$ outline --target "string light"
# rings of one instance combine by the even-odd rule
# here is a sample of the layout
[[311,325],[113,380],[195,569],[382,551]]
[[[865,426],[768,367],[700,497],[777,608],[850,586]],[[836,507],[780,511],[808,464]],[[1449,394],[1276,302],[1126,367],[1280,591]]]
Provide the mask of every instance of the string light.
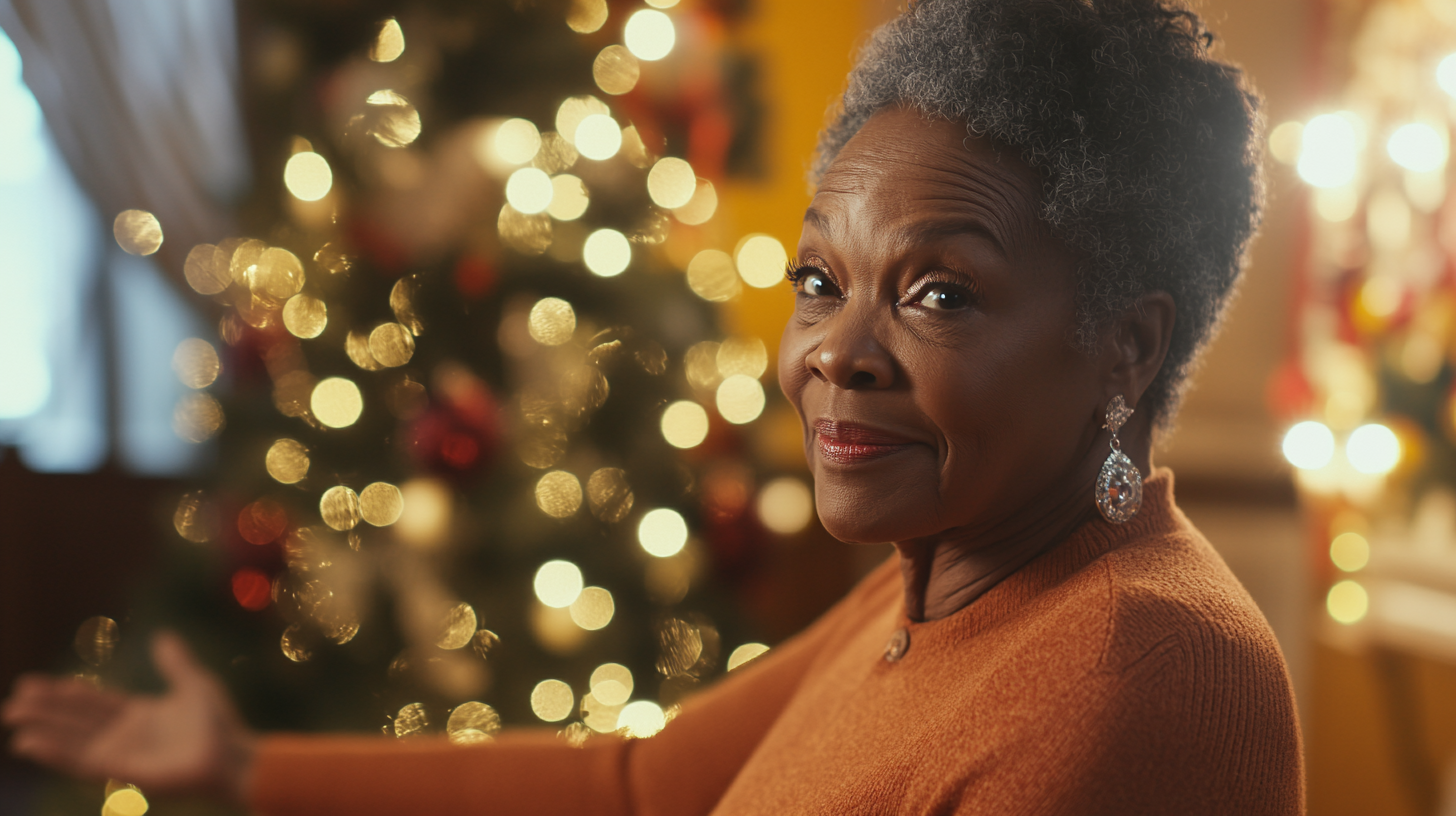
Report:
[[688,528],[681,514],[667,508],[659,508],[646,513],[638,525],[638,540],[645,551],[659,558],[666,558],[681,552],[685,545],[688,537]]
[[666,57],[671,51],[675,44],[676,33],[671,19],[664,13],[651,9],[644,9],[636,12],[629,18],[624,30],[624,45],[638,58],[645,61],[655,61]]
[[613,277],[622,273],[630,265],[632,255],[630,243],[624,234],[614,229],[604,228],[590,234],[583,245],[583,262],[592,273],[602,277]]
[[285,165],[284,176],[284,183],[290,194],[302,201],[318,201],[325,197],[332,189],[333,181],[332,169],[324,157],[314,152],[300,152],[291,156]]
[[1311,470],[1321,468],[1330,462],[1335,452],[1335,440],[1333,434],[1327,426],[1315,421],[1305,421],[1295,425],[1286,434],[1283,441],[1282,448],[1285,458],[1294,466],[1302,469]]

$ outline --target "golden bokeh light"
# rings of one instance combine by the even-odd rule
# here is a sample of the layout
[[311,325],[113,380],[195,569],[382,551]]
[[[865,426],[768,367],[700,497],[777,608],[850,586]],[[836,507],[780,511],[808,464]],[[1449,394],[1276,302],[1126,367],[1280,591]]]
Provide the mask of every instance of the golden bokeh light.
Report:
[[738,647],[730,654],[726,666],[728,671],[732,671],[769,651],[769,647],[761,643],[747,643]]
[[198,338],[188,338],[178,345],[172,357],[172,367],[178,378],[183,384],[192,389],[206,388],[215,382],[221,372],[221,363],[216,349],[208,342]]
[[696,254],[689,263],[686,272],[686,278],[689,286],[695,294],[711,302],[726,302],[741,292],[741,283],[732,259],[727,253],[716,249],[707,249]]
[[384,367],[375,359],[369,350],[368,341],[368,334],[351,330],[347,336],[345,346],[346,354],[353,363],[360,368],[367,371],[379,371]]
[[703,643],[702,634],[699,629],[686,621],[676,618],[667,620],[658,627],[657,636],[659,651],[656,668],[666,678],[676,677],[690,672],[698,662],[703,652]]
[[753,421],[761,415],[766,404],[766,396],[762,385],[756,378],[740,374],[725,377],[718,387],[716,394],[716,405],[721,416],[732,424],[745,424]]
[[1354,572],[1364,569],[1368,564],[1370,556],[1370,549],[1369,544],[1365,537],[1356,532],[1350,531],[1336,536],[1330,545],[1330,557],[1333,563],[1341,570],[1347,572]]
[[640,77],[640,65],[636,57],[626,48],[620,45],[610,45],[603,49],[596,58],[593,65],[593,77],[598,86],[603,92],[614,95],[629,93],[636,85]]
[[769,530],[782,535],[789,535],[802,531],[813,519],[814,501],[812,491],[804,482],[794,477],[780,477],[769,482],[761,490],[757,499],[756,508],[759,519]]
[[301,260],[291,252],[281,247],[269,247],[260,254],[256,263],[249,271],[249,284],[254,291],[280,301],[288,299],[300,292],[305,282],[305,274]]
[[481,702],[471,701],[457,706],[451,713],[447,722],[446,731],[449,742],[456,745],[471,745],[491,742],[502,727],[501,720],[497,712],[490,706]]
[[702,341],[690,347],[683,358],[686,377],[692,386],[705,391],[715,389],[722,380],[722,376],[717,367],[717,353],[721,345],[714,341]]
[[661,707],[650,701],[636,701],[625,706],[619,715],[617,728],[624,736],[630,738],[648,738],[660,732],[666,726],[666,715]]
[[664,157],[656,162],[648,173],[647,184],[649,195],[655,204],[666,209],[674,209],[688,205],[697,189],[697,178],[693,169],[687,161],[676,157]]
[[402,738],[423,734],[430,724],[426,708],[422,703],[410,703],[400,708],[393,721],[392,728],[395,737]]
[[611,116],[603,114],[593,114],[583,118],[575,131],[573,141],[581,155],[594,161],[603,161],[615,156],[622,146],[622,135],[621,128]]
[[318,337],[325,329],[328,321],[326,304],[322,300],[305,295],[300,294],[292,297],[285,304],[283,310],[283,320],[285,328],[292,334],[301,339],[310,339]]
[[622,151],[623,155],[632,165],[642,169],[646,169],[651,166],[652,158],[637,128],[630,125],[623,129],[623,142]]
[[615,612],[614,598],[609,591],[600,587],[586,587],[569,607],[569,611],[572,621],[584,630],[593,631],[599,630],[610,624]]
[[302,201],[317,201],[323,199],[333,187],[333,176],[331,168],[326,159],[318,153],[306,151],[293,154],[285,164],[284,175],[284,183],[290,194]]
[[378,363],[386,367],[397,367],[405,365],[412,358],[415,347],[414,337],[408,328],[398,323],[385,323],[378,326],[370,333],[368,341],[369,352]]
[[560,173],[571,168],[579,158],[579,154],[575,147],[561,134],[553,131],[542,134],[542,145],[537,155],[532,161],[532,165],[550,174]]
[[682,449],[690,449],[702,443],[707,437],[709,430],[709,417],[706,410],[697,403],[687,399],[670,404],[663,414],[660,425],[663,437],[673,446]]
[[573,337],[577,324],[574,310],[568,301],[548,296],[537,302],[532,308],[528,317],[528,328],[530,336],[539,343],[549,346],[557,346],[569,342]]
[[666,558],[681,552],[686,543],[688,536],[688,529],[683,516],[674,510],[666,508],[658,508],[646,513],[638,524],[638,540],[643,549],[651,555],[661,558]]
[[555,119],[556,133],[568,142],[572,142],[582,121],[593,114],[610,115],[610,110],[604,102],[590,95],[581,95],[568,98],[559,106]]
[[159,220],[151,213],[143,210],[127,209],[118,214],[113,223],[113,234],[119,246],[130,255],[146,256],[156,253],[163,242],[163,235]]
[[757,288],[769,288],[784,280],[788,259],[788,255],[782,244],[774,237],[762,233],[746,237],[740,244],[736,253],[735,260],[740,275],[746,283]]
[[379,142],[387,147],[396,148],[407,146],[415,141],[421,133],[422,127],[419,113],[405,97],[392,90],[385,89],[373,93],[366,99],[366,104],[372,108],[372,124],[367,130]]
[[566,19],[568,25],[573,31],[584,34],[593,33],[601,29],[610,15],[606,0],[572,0]]
[[405,50],[405,38],[401,27],[395,18],[391,17],[384,20],[376,37],[369,50],[369,58],[374,61],[384,63],[391,62],[399,58]]
[[488,629],[480,629],[475,634],[470,643],[473,652],[482,659],[486,659],[492,650],[500,644],[500,637]]
[[602,277],[613,277],[622,273],[631,264],[632,254],[630,243],[625,235],[614,229],[604,228],[595,231],[589,235],[583,246],[583,262],[592,273]]
[[343,485],[336,485],[325,492],[321,497],[319,507],[322,520],[331,528],[341,532],[353,529],[359,522],[361,517],[360,513],[359,496],[350,488]]
[[575,698],[569,685],[559,680],[552,679],[543,681],[536,685],[531,694],[531,705],[533,713],[542,720],[548,722],[558,722],[570,716],[574,708]]
[[376,527],[385,527],[395,524],[403,514],[404,508],[403,494],[397,486],[384,482],[375,482],[365,487],[359,494],[360,514],[363,520]]
[[533,584],[536,596],[546,606],[557,609],[569,607],[580,595],[584,587],[584,581],[580,569],[573,563],[562,560],[552,560],[542,565],[535,575]]
[[282,484],[294,484],[304,479],[307,475],[311,464],[308,449],[295,439],[283,438],[274,442],[267,452],[265,458],[266,469],[270,476]]
[[582,503],[583,493],[579,480],[573,474],[563,471],[551,471],[542,476],[538,481],[535,488],[535,499],[538,506],[545,513],[555,518],[566,518],[574,515]]
[[695,191],[687,203],[674,210],[674,216],[682,223],[689,225],[701,225],[710,220],[716,212],[718,204],[718,197],[714,185],[706,179],[697,179]]
[[[582,722],[590,729],[598,733],[612,733],[616,730],[622,704],[610,705],[597,698],[593,693],[589,692],[582,697],[580,708],[582,716]],[[615,687],[616,683],[608,682],[609,686]]]
[[1303,139],[1304,124],[1296,120],[1292,120],[1281,123],[1270,130],[1268,138],[1270,153],[1277,161],[1287,165],[1295,165],[1298,161]]
[[233,281],[242,286],[252,288],[256,277],[256,267],[263,253],[269,247],[265,242],[255,239],[246,239],[236,244],[229,258],[229,272]]
[[391,289],[389,304],[398,322],[406,327],[412,335],[418,336],[424,331],[424,323],[416,307],[416,300],[420,284],[419,277],[414,275],[400,278]]
[[184,276],[190,286],[201,295],[214,295],[223,292],[232,281],[230,269],[230,259],[226,252],[214,245],[205,243],[194,246],[189,252],[184,264]]
[[305,639],[302,629],[298,624],[290,624],[283,632],[279,640],[280,649],[286,658],[295,663],[301,663],[306,662],[312,658],[313,654]]
[[451,528],[453,517],[453,490],[439,479],[417,478],[404,483],[401,487],[403,511],[393,529],[398,538],[409,547],[420,550],[430,550],[436,548],[445,541]]
[[636,12],[629,18],[624,29],[624,43],[634,56],[645,61],[655,61],[666,57],[672,50],[675,44],[676,34],[674,26],[670,18],[660,11],[645,9]]
[[102,816],[143,816],[149,811],[149,803],[141,792],[135,788],[128,786],[114,791],[107,795],[102,810]]
[[533,122],[520,118],[513,118],[503,122],[495,132],[493,139],[493,145],[496,155],[509,164],[520,165],[527,164],[535,158],[542,145],[541,134]]
[[94,667],[102,666],[110,661],[120,638],[118,625],[113,619],[103,616],[96,616],[87,619],[80,624],[73,641],[73,647],[78,656],[88,664]]
[[534,167],[523,167],[513,172],[506,183],[505,192],[508,203],[519,212],[528,215],[532,215],[543,212],[550,206],[554,195],[554,188],[551,178],[543,171]]
[[204,492],[199,490],[186,493],[180,499],[173,516],[173,525],[180,537],[192,543],[203,543],[209,541],[217,532],[218,522],[215,510],[207,500]]
[[716,362],[719,373],[726,378],[737,374],[759,379],[766,372],[768,364],[768,356],[766,347],[762,339],[755,337],[736,337],[724,340],[718,348]]
[[542,213],[528,216],[506,203],[502,208],[497,223],[497,229],[504,243],[516,250],[525,254],[540,254],[550,247],[553,237],[552,225],[549,215]]
[[624,664],[608,663],[597,667],[590,676],[589,684],[592,694],[602,703],[609,706],[622,706],[629,700],[634,687],[634,681],[631,671]]
[[358,386],[349,379],[338,377],[332,377],[321,381],[314,387],[310,399],[310,408],[315,418],[325,426],[338,429],[352,426],[363,412],[363,398]]
[[471,643],[476,634],[478,619],[475,610],[468,603],[458,603],[446,613],[436,644],[440,649],[454,650],[463,648]]
[[572,174],[561,174],[551,178],[553,190],[551,202],[546,211],[552,217],[561,221],[572,221],[582,216],[591,202],[585,186],[581,179]]
[[624,519],[633,506],[635,497],[623,469],[611,467],[597,469],[589,478],[587,484],[587,496],[592,513],[599,519],[608,523],[615,523]]
[[354,258],[346,253],[340,245],[334,242],[329,242],[322,245],[315,253],[313,257],[314,261],[330,273],[336,275],[344,274],[351,270],[355,262]]
[[1369,608],[1369,596],[1364,587],[1354,580],[1343,580],[1333,585],[1327,595],[1327,612],[1337,622],[1347,625],[1357,623],[1365,617]]
[[179,438],[192,443],[201,443],[213,437],[225,427],[225,416],[221,405],[216,399],[205,393],[193,393],[184,396],[178,401],[173,414],[173,429]]
[[533,637],[544,650],[556,656],[565,657],[572,655],[578,651],[586,641],[589,634],[572,620],[569,608],[554,608],[538,603],[531,604],[527,623]]

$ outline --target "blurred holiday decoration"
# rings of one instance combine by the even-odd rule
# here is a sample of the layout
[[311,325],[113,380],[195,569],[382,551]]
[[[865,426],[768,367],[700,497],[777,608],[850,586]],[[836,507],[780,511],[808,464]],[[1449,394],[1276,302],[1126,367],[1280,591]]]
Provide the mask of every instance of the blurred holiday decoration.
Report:
[[[182,628],[228,676],[258,727],[365,728],[401,738],[437,732],[460,744],[489,741],[503,723],[550,723],[575,743],[601,731],[647,738],[671,720],[680,699],[703,681],[762,652],[734,611],[734,582],[776,538],[797,535],[812,523],[812,498],[802,475],[753,460],[760,416],[789,411],[763,384],[770,365],[763,341],[721,334],[716,304],[781,281],[786,250],[773,236],[733,236],[713,218],[723,180],[756,171],[759,121],[752,59],[728,45],[743,12],[733,3],[616,2],[462,3],[445,0],[357,5],[260,0],[243,7],[244,102],[254,155],[254,191],[238,215],[244,233],[189,247],[179,278],[214,305],[217,334],[178,347],[173,368],[192,392],[175,410],[177,433],[218,447],[215,474],[177,499],[175,557],[123,631],[164,622]],[[131,253],[155,252],[168,225],[144,211],[116,216],[116,240]],[[76,642],[88,654],[129,650],[134,671],[145,640],[92,620]]]
[[1379,2],[1365,8],[1349,54],[1348,81],[1330,106],[1307,120],[1281,123],[1270,132],[1269,151],[1307,184],[1310,215],[1307,257],[1296,289],[1295,354],[1270,386],[1275,409],[1291,423],[1282,448],[1314,518],[1315,563],[1326,587],[1327,635],[1340,642],[1370,642],[1443,659],[1456,659],[1456,330],[1456,210],[1448,193],[1451,125],[1456,113],[1456,8],[1444,2]]

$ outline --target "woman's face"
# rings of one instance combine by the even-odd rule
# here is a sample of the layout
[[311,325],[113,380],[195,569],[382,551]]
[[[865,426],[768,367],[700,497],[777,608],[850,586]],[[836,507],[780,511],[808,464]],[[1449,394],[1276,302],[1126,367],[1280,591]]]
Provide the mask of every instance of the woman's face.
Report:
[[1107,398],[1093,357],[1074,349],[1076,257],[1053,239],[1038,213],[1041,181],[1019,158],[982,140],[967,139],[965,124],[926,118],[911,109],[893,108],[877,113],[834,159],[806,214],[795,264],[795,312],[785,328],[779,363],[781,387],[803,420],[806,457],[815,476],[817,511],[829,532],[844,541],[904,541],[945,533],[1002,530],[1092,499],[1087,467],[1098,432],[1097,414]]

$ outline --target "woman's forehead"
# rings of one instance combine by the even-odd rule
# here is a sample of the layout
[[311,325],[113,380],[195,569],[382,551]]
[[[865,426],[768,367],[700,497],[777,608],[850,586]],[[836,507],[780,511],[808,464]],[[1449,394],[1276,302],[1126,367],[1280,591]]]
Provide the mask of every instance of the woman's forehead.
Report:
[[928,218],[940,223],[962,221],[987,231],[1008,250],[1024,241],[1044,241],[1047,229],[1038,216],[1040,205],[1040,176],[1011,151],[968,135],[964,123],[926,116],[912,109],[891,108],[874,115],[844,148],[829,167],[806,215],[806,224],[822,234],[864,228],[918,231]]

